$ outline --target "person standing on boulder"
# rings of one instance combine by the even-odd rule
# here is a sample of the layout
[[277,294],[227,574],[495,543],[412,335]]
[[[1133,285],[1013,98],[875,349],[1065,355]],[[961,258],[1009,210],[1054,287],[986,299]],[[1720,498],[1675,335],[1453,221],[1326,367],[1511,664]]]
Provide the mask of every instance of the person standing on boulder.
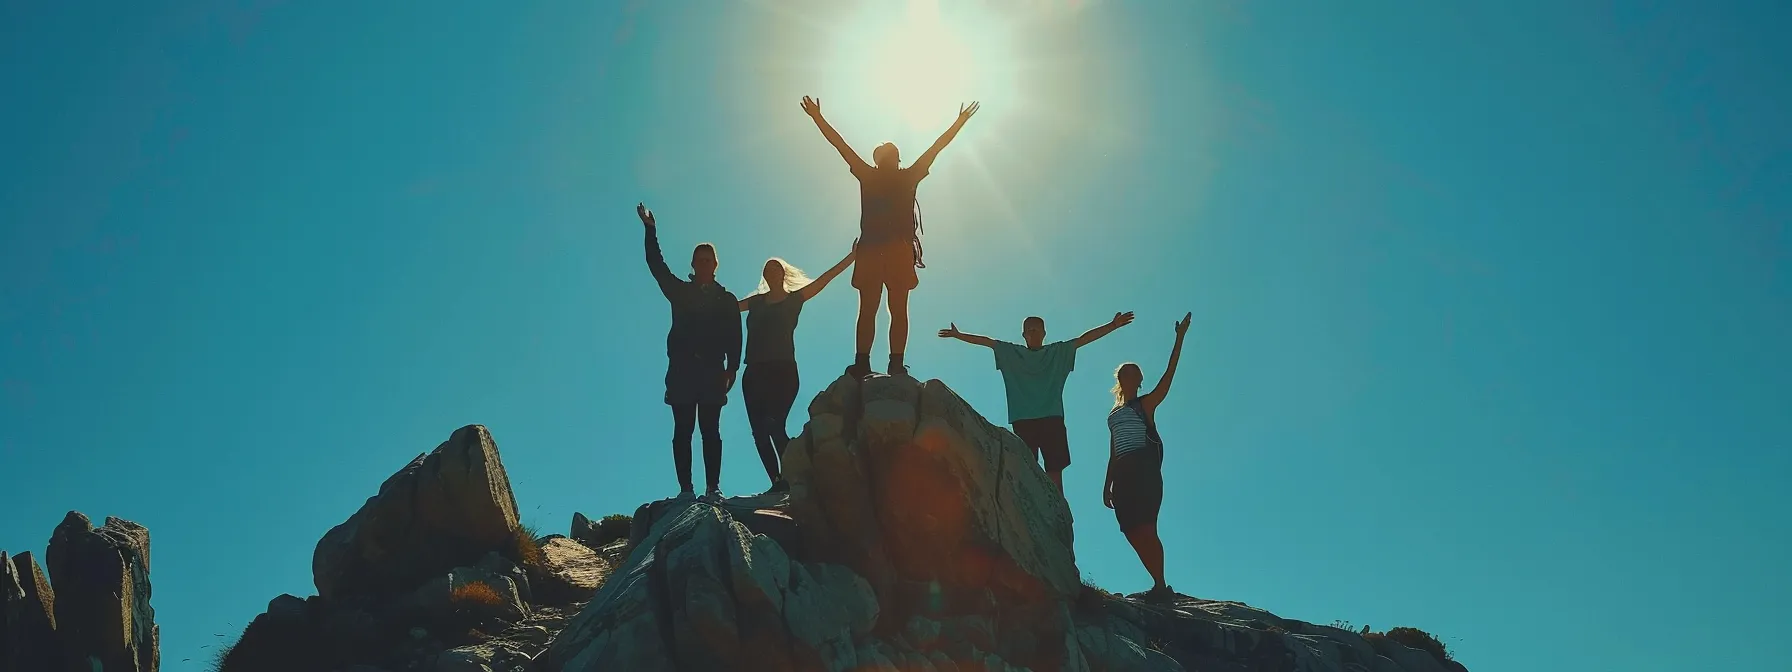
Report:
[[1035,460],[1042,458],[1045,471],[1062,493],[1062,472],[1071,462],[1064,419],[1063,390],[1069,373],[1073,370],[1077,350],[1132,322],[1133,312],[1115,313],[1111,322],[1089,330],[1073,340],[1045,344],[1046,329],[1043,318],[1035,316],[1024,319],[1022,333],[1025,346],[960,331],[954,323],[939,332],[938,336],[992,348],[996,366],[1002,373],[1006,391],[1009,419],[1013,430],[1033,451]]
[[1175,325],[1176,338],[1168,364],[1158,384],[1150,392],[1140,395],[1143,373],[1136,363],[1124,363],[1115,370],[1115,405],[1107,417],[1111,440],[1111,453],[1103,490],[1103,504],[1114,510],[1119,527],[1134,548],[1155,584],[1144,596],[1150,599],[1164,599],[1175,595],[1164,579],[1164,549],[1156,527],[1163,496],[1163,443],[1156,429],[1155,413],[1171,387],[1186,334],[1192,320],[1191,312]]
[[861,185],[861,247],[851,283],[860,292],[855,361],[845,372],[856,379],[871,375],[870,354],[875,338],[876,315],[883,292],[888,289],[890,375],[907,374],[904,357],[909,328],[908,294],[918,286],[917,268],[923,268],[916,194],[919,182],[926,177],[935,158],[979,109],[977,102],[962,107],[955,122],[910,166],[901,168],[899,151],[893,143],[886,142],[873,150],[874,166],[865,162],[823,117],[819,100],[805,96],[800,104],[832,146],[837,150]]
[[664,402],[672,407],[674,419],[673,453],[682,497],[692,497],[692,431],[701,424],[708,499],[718,502],[722,449],[719,427],[720,412],[735,381],[741,359],[742,333],[737,297],[714,280],[718,261],[715,247],[708,243],[697,244],[692,253],[690,280],[679,279],[670,271],[660,251],[654,214],[640,203],[636,210],[645,230],[645,251],[648,268],[671,307],[672,319],[667,339],[668,366]]
[[790,438],[787,432],[788,414],[799,393],[799,376],[794,350],[794,330],[805,302],[818,294],[854,260],[857,249],[856,241],[853,250],[818,278],[810,282],[802,270],[779,258],[768,259],[764,267],[758,292],[738,302],[738,310],[747,312],[746,367],[742,382],[745,404],[755,443],[771,484],[770,492],[787,492],[788,487],[781,474],[780,459]]

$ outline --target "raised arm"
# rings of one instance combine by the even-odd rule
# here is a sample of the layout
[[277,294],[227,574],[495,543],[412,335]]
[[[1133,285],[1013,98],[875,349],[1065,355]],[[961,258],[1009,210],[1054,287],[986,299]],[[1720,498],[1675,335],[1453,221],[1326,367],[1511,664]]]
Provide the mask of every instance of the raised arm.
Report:
[[1092,329],[1077,337],[1074,341],[1075,346],[1079,348],[1087,345],[1130,323],[1134,320],[1134,315],[1131,311],[1130,312],[1116,313],[1110,322]]
[[868,169],[869,165],[849,146],[835,129],[823,117],[819,100],[805,96],[801,104],[803,111],[808,114],[816,124],[824,137],[839,153],[855,174],[861,170]]
[[645,252],[647,265],[663,294],[670,296],[671,288],[680,282],[672,273],[664,260],[657,238],[657,228],[653,213],[642,204],[637,204],[637,213],[642,222],[645,232]]
[[801,299],[806,301],[818,294],[835,278],[854,262],[859,241],[855,240],[852,248],[846,256],[816,279],[797,291]]
[[942,338],[954,338],[970,344],[994,348],[999,342],[997,340],[984,336],[965,333],[959,330],[953,322],[949,328],[940,330],[938,335]]
[[953,140],[965,124],[980,108],[980,103],[973,102],[966,106],[961,106],[961,110],[955,122],[919,157],[911,165],[910,170],[918,170],[924,173],[928,172],[937,155]]
[[1171,355],[1162,377],[1154,389],[1141,398],[1142,404],[1147,412],[1153,412],[1168,393],[1175,375],[1186,333],[1192,320],[1192,312],[1175,325],[1176,333],[1176,338]]

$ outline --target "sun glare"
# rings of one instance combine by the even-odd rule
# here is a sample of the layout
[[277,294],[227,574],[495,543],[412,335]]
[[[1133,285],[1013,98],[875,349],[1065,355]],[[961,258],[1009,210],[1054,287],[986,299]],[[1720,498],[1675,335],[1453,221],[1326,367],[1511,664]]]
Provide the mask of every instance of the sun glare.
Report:
[[909,0],[898,12],[867,10],[856,25],[845,31],[842,61],[851,65],[842,70],[855,79],[843,88],[868,104],[891,115],[890,120],[909,130],[931,130],[949,123],[961,103],[1003,97],[1012,86],[1010,64],[1004,62],[1001,50],[1005,43],[994,22],[965,6],[943,15],[937,0]]

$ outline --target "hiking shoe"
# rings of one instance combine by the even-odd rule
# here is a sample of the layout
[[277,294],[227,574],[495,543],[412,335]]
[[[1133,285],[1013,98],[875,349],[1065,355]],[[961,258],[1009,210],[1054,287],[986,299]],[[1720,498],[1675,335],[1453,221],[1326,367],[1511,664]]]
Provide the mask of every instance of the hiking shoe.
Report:
[[854,379],[861,380],[875,374],[868,363],[858,363],[856,362],[845,369],[845,375]]
[[782,478],[779,478],[773,482],[767,493],[789,493],[789,486],[786,480]]
[[719,488],[711,488],[702,498],[703,502],[713,505],[719,505],[723,503],[724,497]]
[[692,488],[687,487],[681,489],[675,499],[680,500],[690,500],[696,497]]
[[1173,588],[1167,585],[1152,588],[1139,596],[1141,600],[1153,602],[1168,602],[1172,601],[1178,597]]

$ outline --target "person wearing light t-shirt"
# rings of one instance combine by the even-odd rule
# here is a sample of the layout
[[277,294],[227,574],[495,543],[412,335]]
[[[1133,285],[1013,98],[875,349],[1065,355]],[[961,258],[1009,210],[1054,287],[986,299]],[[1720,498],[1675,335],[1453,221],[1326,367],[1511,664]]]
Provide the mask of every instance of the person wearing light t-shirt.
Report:
[[1035,459],[1043,458],[1043,468],[1062,492],[1062,472],[1071,462],[1062,400],[1065,383],[1074,366],[1077,349],[1095,341],[1134,320],[1133,312],[1116,313],[1110,322],[1090,330],[1072,340],[1047,344],[1044,319],[1036,316],[1024,319],[1022,333],[1024,345],[960,331],[954,324],[938,333],[941,338],[951,338],[993,349],[996,366],[1003,374],[1010,422],[1014,432],[1033,450]]

